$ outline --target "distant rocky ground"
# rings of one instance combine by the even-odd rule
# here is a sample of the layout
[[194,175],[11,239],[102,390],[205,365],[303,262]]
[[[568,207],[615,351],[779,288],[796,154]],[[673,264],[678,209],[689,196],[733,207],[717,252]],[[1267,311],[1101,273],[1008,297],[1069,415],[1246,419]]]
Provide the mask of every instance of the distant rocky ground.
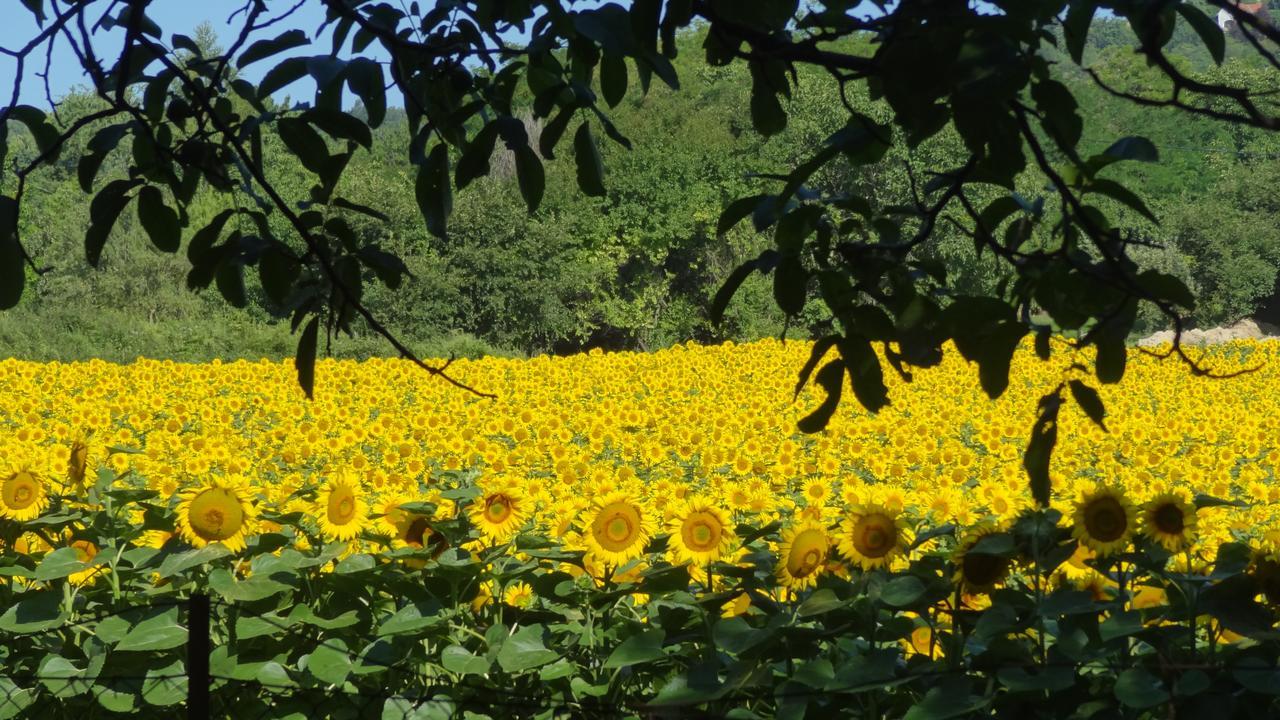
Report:
[[[1188,330],[1183,332],[1182,342],[1186,344],[1199,345],[1215,344],[1240,339],[1280,339],[1280,327],[1267,322],[1246,318],[1230,326]],[[1172,341],[1174,334],[1172,330],[1157,332],[1138,341],[1137,345],[1150,346]]]

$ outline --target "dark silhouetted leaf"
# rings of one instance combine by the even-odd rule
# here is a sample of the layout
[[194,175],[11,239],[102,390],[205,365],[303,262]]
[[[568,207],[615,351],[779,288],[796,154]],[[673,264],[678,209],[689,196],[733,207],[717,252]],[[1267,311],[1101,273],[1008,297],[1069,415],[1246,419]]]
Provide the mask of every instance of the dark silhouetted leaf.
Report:
[[778,306],[785,314],[793,316],[799,314],[803,309],[805,304],[809,274],[798,257],[791,255],[784,255],[780,260],[774,274],[774,282],[773,291],[775,300]]
[[800,431],[806,433],[817,433],[826,427],[839,404],[843,389],[845,365],[841,360],[835,360],[826,364],[818,372],[814,381],[826,391],[827,396],[819,406],[808,415],[798,421],[797,426]]
[[1073,379],[1068,383],[1073,396],[1077,403],[1090,419],[1101,428],[1107,430],[1104,419],[1106,414],[1104,405],[1097,390],[1078,380]]
[[624,56],[605,53],[602,59],[600,70],[600,81],[603,97],[610,108],[614,107],[625,97],[628,83],[628,74]]
[[835,346],[841,336],[835,335],[827,335],[814,342],[810,355],[799,372],[798,379],[794,390],[793,399],[798,398],[800,392],[808,382],[813,370],[830,349]]
[[1156,217],[1140,198],[1136,194],[1117,182],[1107,179],[1095,179],[1088,185],[1088,191],[1098,193],[1111,198],[1131,208],[1153,223],[1158,225],[1159,221]]
[[0,196],[0,310],[7,310],[17,305],[24,291],[26,276],[26,263],[16,234],[18,205],[14,199],[7,196]]
[[534,213],[540,205],[545,191],[545,171],[541,161],[533,150],[526,145],[518,147],[514,150],[516,165],[517,177],[521,193],[530,214]]
[[237,61],[236,67],[242,69],[252,63],[285,51],[310,44],[310,40],[305,32],[299,29],[291,29],[271,39],[259,40],[253,43],[241,53]]
[[1194,5],[1187,3],[1179,3],[1175,8],[1199,36],[1215,62],[1220,65],[1225,58],[1226,40],[1224,32],[1215,21]]
[[850,335],[840,339],[837,343],[845,366],[848,371],[856,398],[868,411],[875,413],[889,404],[887,388],[884,383],[883,372],[879,359],[869,341],[860,336]]
[[1082,57],[1088,34],[1097,6],[1096,0],[1072,0],[1069,7],[1063,26],[1065,41],[1071,58],[1078,64],[1082,62]]
[[452,209],[452,192],[450,181],[448,150],[446,145],[439,143],[433,149],[419,170],[416,185],[416,200],[430,233],[441,238],[446,237],[447,221]]
[[1040,398],[1037,416],[1032,428],[1030,440],[1024,454],[1023,463],[1029,477],[1032,494],[1036,502],[1042,507],[1047,507],[1050,501],[1051,485],[1049,470],[1053,450],[1056,444],[1058,427],[1058,416],[1062,401],[1060,388]]
[[455,174],[455,181],[459,190],[467,186],[471,181],[487,175],[490,170],[490,160],[498,134],[498,125],[496,120],[488,123],[474,136],[463,151],[457,163]]
[[373,59],[358,57],[350,62],[346,70],[346,83],[351,92],[358,96],[363,104],[368,120],[369,127],[378,128],[385,119],[387,104],[381,66]]
[[124,180],[120,179],[111,182],[96,195],[90,205],[90,225],[85,235],[86,258],[92,266],[98,267],[107,238],[120,214],[131,199],[125,194],[143,181],[139,179]]
[[176,252],[180,246],[181,236],[181,225],[177,212],[166,205],[161,191],[153,186],[146,186],[138,193],[137,212],[139,221],[155,247],[164,252]]
[[584,121],[579,127],[575,134],[574,145],[578,185],[584,194],[595,197],[602,197],[606,195],[606,190],[603,183],[604,169],[602,160],[588,122]]
[[307,74],[306,59],[298,57],[283,60],[264,75],[258,86],[258,95],[264,99],[303,77]]
[[314,370],[316,357],[319,317],[313,317],[305,327],[300,338],[295,359],[295,365],[299,384],[308,399],[313,399],[314,379]]
[[1157,162],[1159,158],[1157,149],[1151,141],[1144,137],[1138,136],[1128,136],[1118,140],[1105,150],[1103,154],[1107,157],[1117,160],[1128,160],[1144,162]]

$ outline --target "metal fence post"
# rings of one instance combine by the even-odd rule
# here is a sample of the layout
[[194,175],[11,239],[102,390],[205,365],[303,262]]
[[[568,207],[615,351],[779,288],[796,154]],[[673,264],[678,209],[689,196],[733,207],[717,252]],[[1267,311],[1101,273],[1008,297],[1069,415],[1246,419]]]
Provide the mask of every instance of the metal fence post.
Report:
[[210,642],[210,602],[208,596],[201,594],[194,594],[189,597],[188,610],[188,634],[187,655],[188,693],[187,703],[188,709],[188,720],[207,720],[211,717],[210,708],[210,678],[209,674]]

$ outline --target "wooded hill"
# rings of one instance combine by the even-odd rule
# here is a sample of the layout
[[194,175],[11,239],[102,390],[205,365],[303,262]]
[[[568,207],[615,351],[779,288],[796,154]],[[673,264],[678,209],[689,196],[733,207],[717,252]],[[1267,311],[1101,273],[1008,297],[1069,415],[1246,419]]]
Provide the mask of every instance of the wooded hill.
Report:
[[[592,347],[650,349],[685,340],[752,339],[784,331],[768,277],[751,277],[733,301],[722,327],[711,326],[705,309],[730,270],[774,241],[743,223],[719,237],[716,222],[726,202],[764,188],[770,179],[749,173],[786,173],[848,117],[834,81],[821,74],[802,75],[785,132],[765,140],[754,132],[747,110],[751,85],[745,66],[709,67],[703,61],[698,32],[685,35],[676,67],[683,90],[675,94],[657,82],[644,97],[628,96],[609,115],[632,149],[605,140],[607,196],[591,199],[578,190],[570,142],[546,160],[546,196],[535,215],[527,215],[509,155],[495,154],[494,173],[457,192],[447,241],[428,235],[415,200],[413,167],[404,155],[406,122],[396,109],[374,135],[371,152],[358,152],[343,180],[342,195],[387,215],[385,222],[357,212],[340,212],[360,243],[392,250],[404,258],[410,275],[397,293],[365,282],[367,305],[423,355],[566,352]],[[154,249],[131,210],[118,222],[99,271],[66,258],[82,257],[89,205],[77,175],[84,146],[67,148],[56,169],[38,176],[21,218],[22,236],[41,263],[59,262],[32,283],[18,308],[0,315],[0,353],[23,358],[128,360],[141,355],[185,360],[292,355],[295,343],[278,304],[263,294],[254,267],[246,273],[247,308],[236,311],[218,300],[216,283],[197,295],[187,291],[189,261]],[[1066,81],[1081,103],[1086,147],[1100,151],[1118,136],[1141,135],[1155,142],[1159,163],[1128,163],[1114,175],[1141,197],[1116,196],[1121,223],[1147,242],[1140,261],[1184,279],[1201,299],[1192,317],[1200,325],[1222,324],[1252,314],[1274,294],[1280,260],[1280,136],[1115,99],[1086,76],[1063,65]],[[856,186],[880,209],[907,203],[929,180],[918,168],[961,165],[965,151],[956,133],[945,132],[910,152],[899,144],[875,165],[824,170],[813,182],[817,192]],[[1126,29],[1103,21],[1093,28],[1085,61],[1111,88],[1160,96],[1164,87],[1124,42]],[[1196,37],[1174,37],[1170,52],[1188,71],[1254,88],[1275,82],[1254,53],[1228,39],[1228,60],[1214,67]],[[957,292],[997,286],[999,267],[973,254],[973,242],[943,221],[935,251]],[[287,161],[279,138],[269,135],[262,150],[279,189],[298,202],[306,201],[307,174]],[[189,229],[198,228],[230,203],[253,204],[249,196],[208,193],[192,207]],[[335,338],[329,352],[340,357],[388,353],[392,350],[376,337]],[[94,110],[93,96],[75,92],[61,100],[59,116],[64,125]],[[96,183],[124,175],[131,160],[124,148],[107,155]],[[1044,178],[1031,170],[1019,180],[1018,197],[1032,206],[1043,196]],[[12,127],[9,166],[34,154],[34,145],[17,124]],[[890,117],[882,105],[852,94],[846,100],[879,121]],[[1158,329],[1155,314],[1143,317],[1135,334]],[[803,320],[788,330],[788,337],[805,336],[812,330]],[[532,119],[525,124],[535,139],[545,128]],[[282,222],[273,232],[287,238],[291,231]],[[206,29],[201,42],[216,43]]]

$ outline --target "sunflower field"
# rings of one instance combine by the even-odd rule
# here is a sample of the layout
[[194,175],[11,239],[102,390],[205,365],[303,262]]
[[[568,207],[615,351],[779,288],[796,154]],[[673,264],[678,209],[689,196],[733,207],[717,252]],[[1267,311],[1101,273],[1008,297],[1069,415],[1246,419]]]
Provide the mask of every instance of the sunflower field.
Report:
[[456,376],[498,397],[464,394],[401,360],[320,361],[312,401],[302,397],[290,362],[0,364],[0,717],[178,716],[189,694],[187,598],[210,599],[210,687],[217,716],[302,718],[597,717],[1074,717],[1273,716],[1280,711],[1280,637],[1274,627],[1280,599],[1280,343],[1239,342],[1204,350],[1216,370],[1258,369],[1228,381],[1192,377],[1184,365],[1133,352],[1124,382],[1099,390],[1110,414],[1093,420],[1071,404],[1059,416],[1050,508],[1033,506],[1021,457],[1045,386],[1083,378],[1069,356],[1041,362],[1028,346],[1014,357],[1011,388],[996,402],[981,394],[975,369],[954,352],[910,382],[887,376],[892,405],[873,416],[846,404],[823,433],[801,434],[796,423],[823,400],[821,390],[794,392],[794,372],[809,356],[810,343],[766,341],[637,353],[457,361]]

